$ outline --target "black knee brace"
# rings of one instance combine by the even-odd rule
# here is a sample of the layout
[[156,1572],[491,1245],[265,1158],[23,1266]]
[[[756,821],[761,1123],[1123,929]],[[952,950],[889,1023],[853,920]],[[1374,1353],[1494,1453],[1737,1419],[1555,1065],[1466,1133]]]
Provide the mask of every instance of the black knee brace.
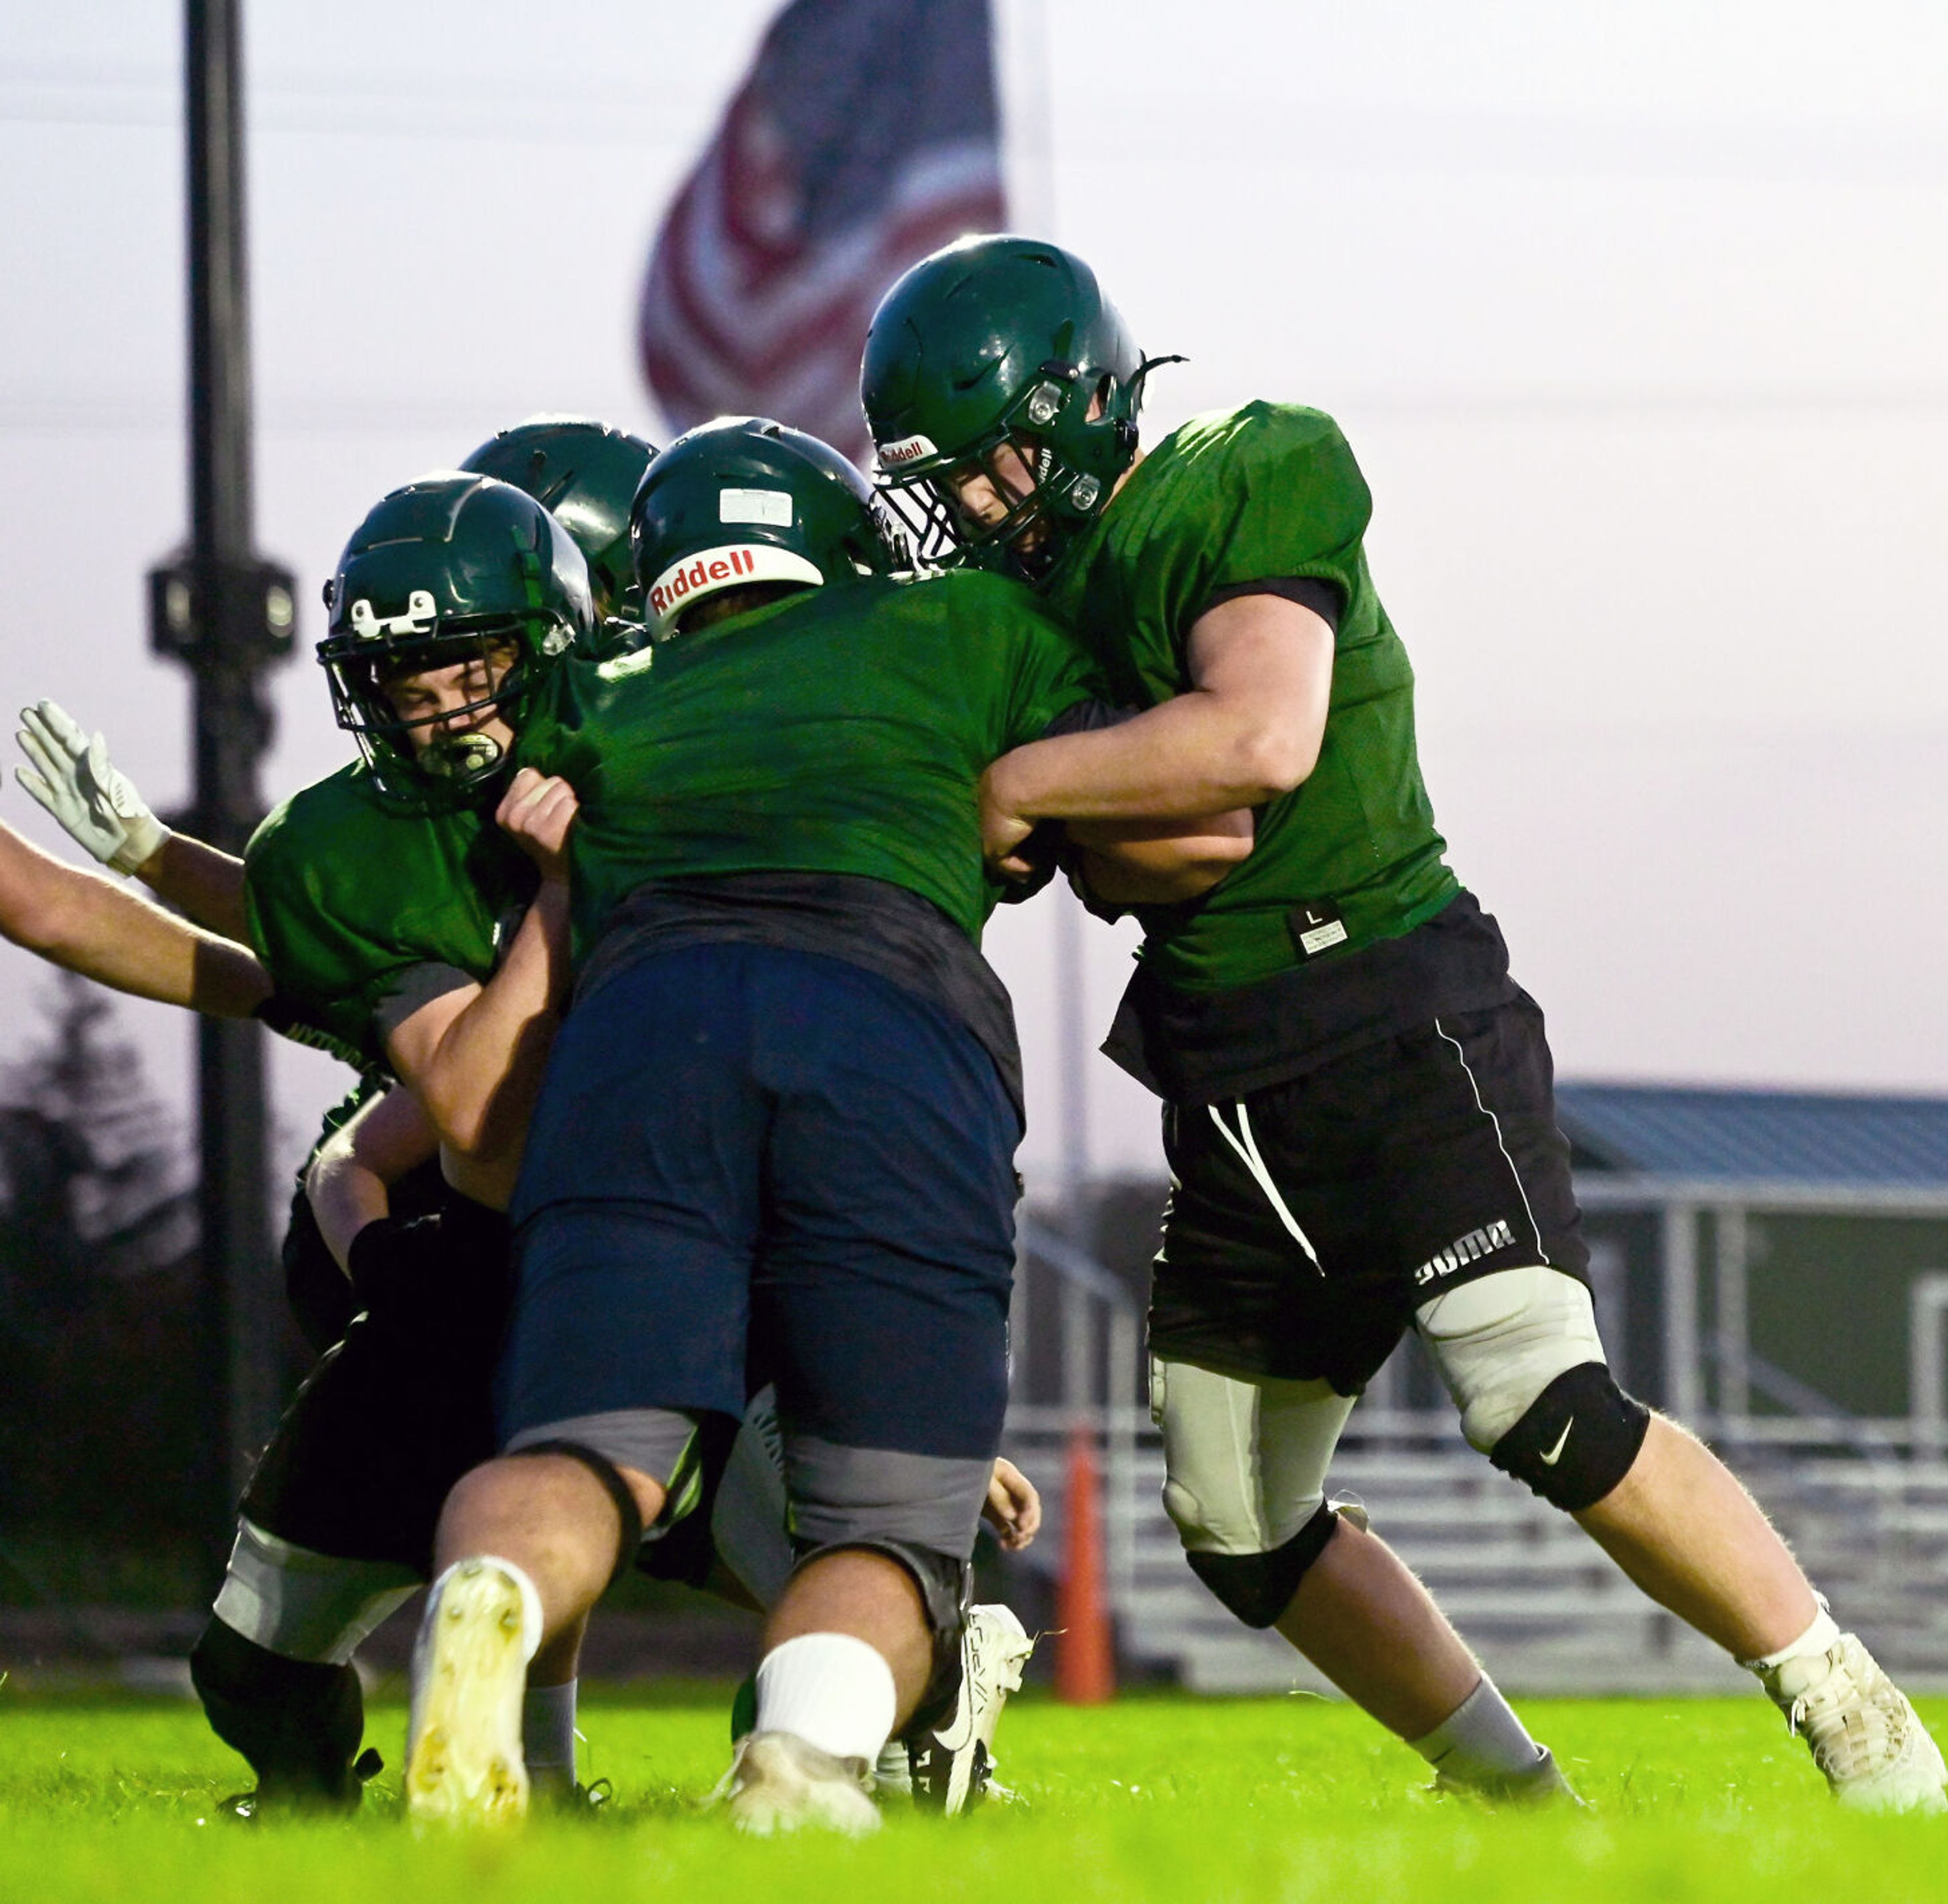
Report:
[[247,1760],[257,1778],[259,1808],[354,1809],[359,1803],[363,1782],[354,1769],[363,1732],[362,1692],[354,1668],[290,1660],[265,1649],[214,1617],[206,1626],[190,1658],[192,1680],[214,1732]]
[[906,1729],[909,1733],[926,1731],[946,1718],[959,1694],[961,1669],[960,1642],[972,1580],[970,1564],[938,1551],[901,1540],[866,1539],[835,1543],[801,1552],[796,1566],[801,1568],[826,1555],[854,1549],[881,1553],[900,1564],[914,1580],[920,1592],[932,1647],[932,1665],[929,1679]]
[[1230,1555],[1193,1551],[1186,1555],[1192,1570],[1216,1597],[1247,1626],[1260,1630],[1273,1626],[1289,1605],[1304,1572],[1316,1561],[1336,1530],[1338,1514],[1330,1503],[1324,1503],[1284,1544],[1267,1552]]
[[1577,1512],[1596,1504],[1618,1484],[1633,1465],[1647,1431],[1650,1409],[1620,1389],[1605,1364],[1592,1360],[1568,1369],[1551,1382],[1489,1453],[1492,1464],[1525,1483],[1537,1495],[1566,1512]]
[[579,1462],[600,1482],[616,1508],[620,1521],[617,1556],[609,1580],[611,1585],[625,1574],[634,1561],[645,1532],[642,1512],[631,1487],[616,1465],[600,1453],[582,1444],[567,1440],[550,1440],[526,1444],[510,1452],[507,1459],[546,1455],[563,1457]]

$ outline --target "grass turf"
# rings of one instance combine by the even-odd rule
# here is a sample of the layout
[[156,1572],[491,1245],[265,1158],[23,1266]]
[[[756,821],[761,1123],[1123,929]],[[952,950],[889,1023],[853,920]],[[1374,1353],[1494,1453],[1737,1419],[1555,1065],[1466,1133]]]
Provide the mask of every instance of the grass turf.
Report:
[[[1596,1809],[1584,1815],[1512,1816],[1425,1797],[1422,1765],[1351,1709],[1309,1698],[1220,1701],[1142,1697],[1092,1711],[1022,1700],[1003,1726],[1000,1763],[1025,1803],[951,1823],[901,1816],[873,1841],[743,1842],[693,1804],[726,1760],[725,1699],[593,1698],[585,1708],[585,1775],[613,1778],[616,1802],[588,1819],[540,1819],[501,1837],[416,1840],[396,1816],[401,1711],[376,1707],[368,1732],[392,1761],[355,1822],[255,1828],[221,1818],[213,1802],[242,1783],[241,1763],[209,1735],[192,1706],[42,1701],[0,1688],[0,1898],[166,1898],[285,1904],[383,1898],[407,1904],[492,1904],[510,1899],[680,1897],[687,1904],[911,1899],[917,1904],[1146,1899],[1494,1903],[1497,1899],[1630,1900],[1948,1898],[1948,1819],[1856,1819],[1830,1804],[1805,1754],[1761,1701],[1526,1701],[1524,1710]],[[1939,1731],[1948,1701],[1928,1713]]]

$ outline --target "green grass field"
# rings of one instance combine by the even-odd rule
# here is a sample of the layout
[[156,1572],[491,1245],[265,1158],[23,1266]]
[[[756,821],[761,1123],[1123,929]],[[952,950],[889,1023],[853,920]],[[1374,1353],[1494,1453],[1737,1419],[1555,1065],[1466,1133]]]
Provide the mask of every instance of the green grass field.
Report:
[[[240,1763],[210,1738],[191,1705],[42,1701],[0,1687],[0,1899],[159,1898],[273,1904],[383,1898],[407,1904],[489,1904],[519,1898],[785,1900],[930,1900],[1306,1899],[1484,1904],[1512,1898],[1587,1900],[1948,1899],[1948,1820],[1861,1820],[1836,1812],[1798,1745],[1762,1701],[1527,1701],[1524,1710],[1596,1808],[1584,1815],[1507,1816],[1424,1796],[1425,1768],[1351,1710],[1307,1698],[1229,1701],[1142,1697],[1092,1711],[1024,1699],[1008,1716],[1000,1742],[1003,1771],[1024,1802],[951,1822],[901,1817],[872,1841],[744,1843],[695,1805],[727,1758],[724,1698],[589,1700],[584,1774],[613,1780],[616,1803],[589,1820],[539,1820],[506,1837],[417,1841],[397,1817],[396,1761],[404,1716],[395,1706],[375,1708],[368,1733],[392,1761],[355,1822],[262,1829],[222,1819],[213,1802],[242,1783]],[[1929,1720],[1948,1723],[1948,1702],[1934,1701]]]

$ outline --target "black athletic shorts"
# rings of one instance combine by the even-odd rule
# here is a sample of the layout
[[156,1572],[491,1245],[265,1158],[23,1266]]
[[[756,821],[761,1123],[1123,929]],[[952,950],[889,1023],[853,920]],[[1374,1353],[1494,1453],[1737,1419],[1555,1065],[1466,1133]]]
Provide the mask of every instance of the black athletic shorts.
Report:
[[1386,1360],[1419,1305],[1450,1289],[1497,1270],[1543,1263],[1587,1282],[1587,1257],[1571,1183],[1568,1147],[1555,1123],[1552,1068],[1540,1010],[1525,993],[1508,1005],[1443,1019],[1361,1047],[1295,1078],[1227,1102],[1167,1105],[1164,1133],[1174,1187],[1155,1269],[1149,1331],[1153,1354],[1238,1374],[1329,1381],[1342,1394],[1358,1393]]
[[510,1285],[507,1226],[503,1216],[449,1191],[437,1212],[402,1225],[395,1233],[392,1265],[383,1288],[320,1360],[295,1397],[250,1480],[239,1512],[265,1531],[299,1546],[335,1557],[429,1569],[439,1509],[454,1481],[495,1453],[491,1379],[506,1326]]

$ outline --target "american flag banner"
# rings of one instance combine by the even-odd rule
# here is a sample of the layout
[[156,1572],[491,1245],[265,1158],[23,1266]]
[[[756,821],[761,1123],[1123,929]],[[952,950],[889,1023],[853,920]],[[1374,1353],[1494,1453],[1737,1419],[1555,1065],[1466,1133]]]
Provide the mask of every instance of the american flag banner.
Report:
[[723,413],[771,416],[820,436],[863,464],[870,453],[856,387],[864,336],[878,298],[907,265],[966,231],[1006,228],[988,0],[793,0],[775,19],[711,144],[668,209],[654,247],[639,302],[638,343],[644,376],[671,426],[680,430]]

